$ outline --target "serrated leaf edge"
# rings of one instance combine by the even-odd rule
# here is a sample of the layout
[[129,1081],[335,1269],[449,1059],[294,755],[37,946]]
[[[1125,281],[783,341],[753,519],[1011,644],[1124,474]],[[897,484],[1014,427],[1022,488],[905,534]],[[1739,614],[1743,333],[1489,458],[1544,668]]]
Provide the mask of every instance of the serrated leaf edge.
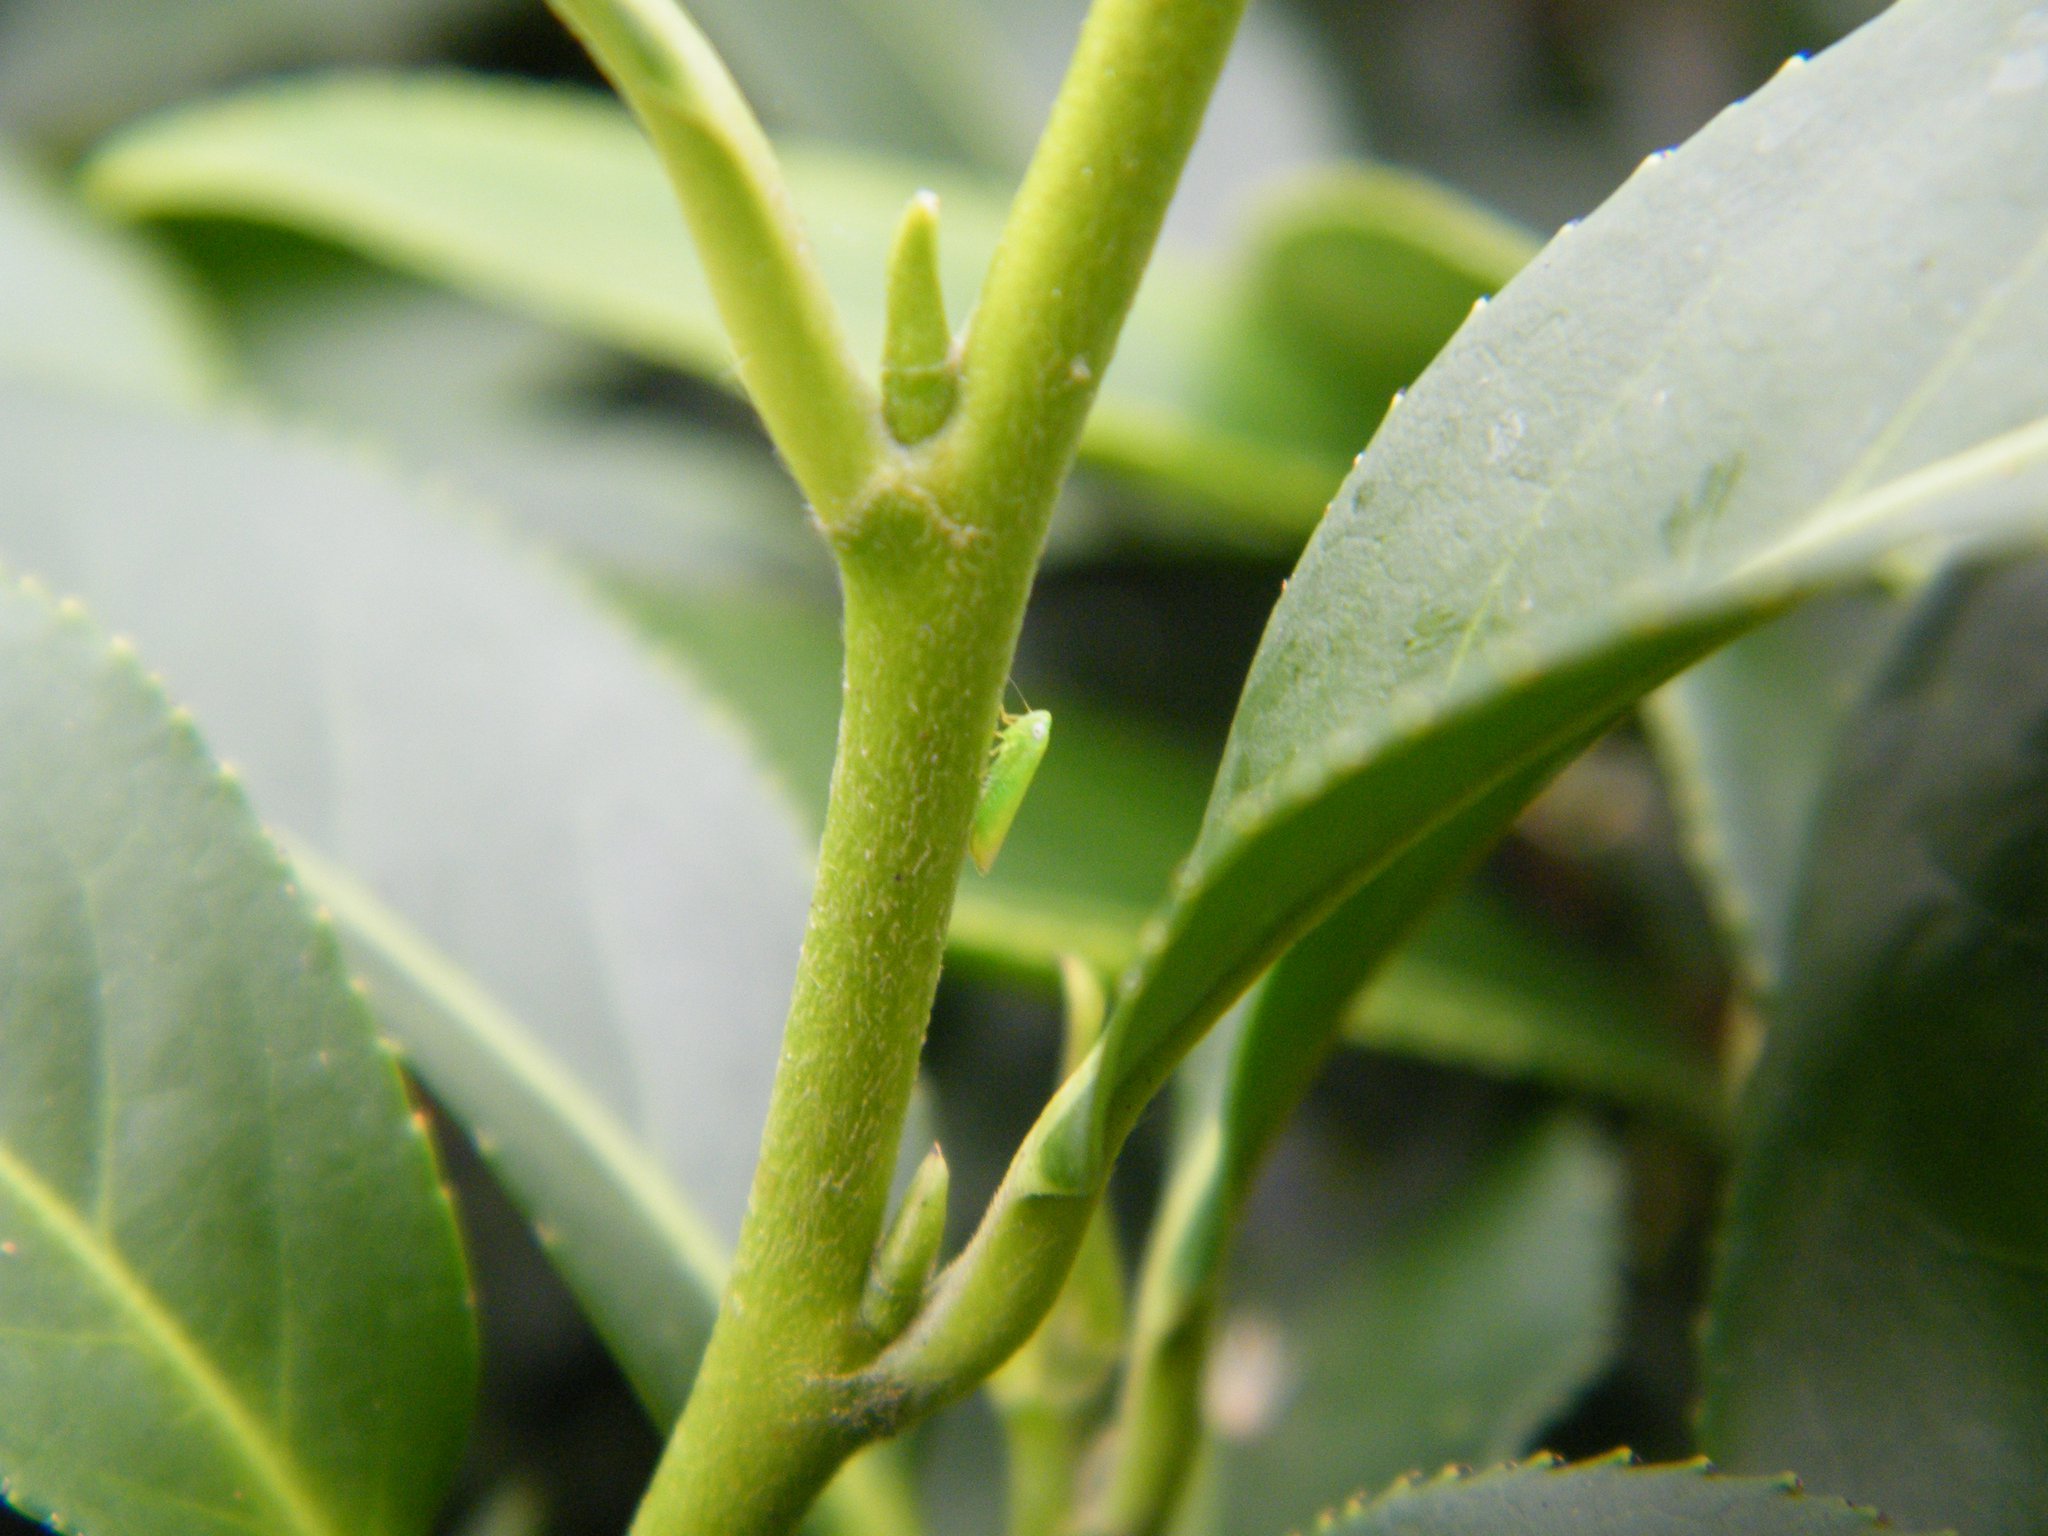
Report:
[[[1808,1492],[1796,1474],[1748,1475],[1721,1472],[1705,1455],[1678,1462],[1644,1464],[1625,1446],[1604,1454],[1572,1463],[1549,1451],[1479,1470],[1451,1463],[1432,1474],[1414,1472],[1403,1475],[1377,1494],[1360,1493],[1322,1512],[1311,1525],[1296,1532],[1293,1536],[1340,1536],[1347,1524],[1409,1499],[1453,1486],[1469,1486],[1527,1476],[1570,1478],[1610,1472],[1641,1479],[1694,1476],[1719,1483],[1747,1485],[1761,1495],[1811,1502],[1859,1519],[1872,1530],[1893,1530],[1891,1524],[1879,1511],[1839,1497]],[[1952,1530],[1926,1536],[1956,1536]]]
[[[247,1405],[189,1336],[182,1320],[165,1310],[155,1292],[131,1271],[121,1256],[90,1240],[37,1177],[0,1145],[0,1173],[40,1215],[58,1242],[72,1251],[131,1312],[213,1406],[220,1430],[291,1527],[314,1536],[329,1536],[336,1529],[307,1487],[291,1450],[251,1417]],[[394,1091],[408,1098],[398,1062],[346,970],[330,918],[306,898],[280,848],[260,822],[234,769],[211,755],[188,710],[171,702],[160,675],[145,670],[131,641],[98,625],[80,598],[55,595],[41,578],[0,569],[0,586],[44,611],[52,635],[94,644],[99,664],[135,690],[141,702],[160,711],[166,746],[193,761],[245,822],[254,854],[265,859],[283,896],[304,916],[314,947],[307,964],[327,968],[342,988],[372,1050],[390,1072]],[[80,1530],[59,1511],[20,1489],[18,1477],[0,1476],[0,1502],[72,1536]],[[428,1163],[433,1186],[454,1237],[454,1206],[423,1120],[415,1111],[406,1120]],[[465,1284],[465,1302],[474,1318],[474,1286]]]

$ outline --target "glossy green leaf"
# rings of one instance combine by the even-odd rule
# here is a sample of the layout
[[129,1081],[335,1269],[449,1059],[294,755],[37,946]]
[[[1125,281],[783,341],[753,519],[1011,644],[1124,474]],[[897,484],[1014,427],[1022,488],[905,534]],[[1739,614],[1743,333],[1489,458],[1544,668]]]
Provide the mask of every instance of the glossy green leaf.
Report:
[[[475,988],[457,997],[351,901],[336,903],[378,964],[407,976],[436,1008],[392,1006],[435,1090],[489,1150],[532,1219],[559,1236],[554,1253],[608,1339],[624,1353],[649,1330],[638,1311],[672,1307],[670,1363],[708,1314],[700,1251],[667,1240],[676,1224],[655,1213],[655,1232],[601,1229],[604,1212],[646,1207],[647,1171],[622,1164],[614,1148],[637,1141],[720,1233],[737,1229],[772,1075],[809,882],[804,839],[728,724],[558,579],[433,500],[359,463],[259,429],[21,390],[6,390],[0,416],[0,556],[86,596],[140,640],[243,770],[267,816],[347,875]],[[670,1280],[660,1303],[621,1287],[641,1267],[611,1266],[615,1253],[667,1250]],[[674,1401],[681,1384],[636,1353],[627,1366],[651,1402]],[[582,1188],[558,1163],[567,1156],[616,1186]],[[514,1016],[532,1038],[504,1047]]]
[[1384,960],[1396,973],[1403,968],[1395,947],[1457,864],[1470,859],[1506,804],[1529,791],[1522,778],[1512,778],[1459,813],[1437,837],[1395,863],[1282,961],[1237,1009],[1182,1072],[1175,1165],[1142,1272],[1139,1338],[1189,1341],[1174,1347],[1182,1356],[1199,1358],[1224,1282],[1230,1252],[1265,1158],[1315,1079],[1358,977]]
[[128,233],[102,227],[41,182],[31,169],[0,146],[0,372],[55,380],[161,398],[186,399],[202,395],[216,382],[221,358],[194,301],[171,268]]
[[1301,1529],[1317,1510],[1410,1471],[1458,1462],[1490,1462],[1521,1453],[1604,1365],[1619,1320],[1624,1255],[1623,1180],[1614,1154],[1590,1125],[1566,1116],[1538,1127],[1495,1155],[1445,1201],[1330,1275],[1310,1277],[1263,1302],[1255,1291],[1226,1329],[1210,1395],[1229,1412],[1231,1391],[1257,1391],[1262,1366],[1277,1381],[1280,1411],[1248,1439],[1223,1441],[1218,1456],[1232,1532]]
[[1751,987],[1773,991],[1785,972],[1793,900],[1809,842],[1814,814],[1841,729],[1872,681],[1909,605],[1903,596],[1874,588],[1811,604],[1726,648],[1652,696],[1648,712],[1661,762],[1673,788],[1690,855]]
[[[88,181],[95,198],[132,216],[236,217],[285,225],[555,322],[644,357],[729,383],[729,356],[714,309],[653,156],[622,113],[596,97],[458,76],[401,80],[346,79],[270,88],[170,115],[121,135],[95,160]],[[1289,405],[1268,400],[1245,366],[1247,340],[1220,335],[1233,293],[1217,272],[1167,258],[1157,263],[1130,319],[1082,449],[1089,461],[1155,482],[1187,504],[1225,512],[1236,537],[1295,538],[1313,522],[1351,449],[1304,437]],[[862,357],[880,359],[885,259],[905,200],[922,186],[941,193],[941,258],[952,311],[967,313],[999,231],[1006,200],[1000,189],[958,175],[794,144],[784,164],[823,269]],[[1390,211],[1366,235],[1365,268],[1395,263],[1457,287],[1473,264],[1464,227],[1480,220],[1433,192],[1434,221]],[[1357,334],[1399,383],[1434,351],[1411,325],[1379,344],[1369,315]],[[1385,404],[1385,393],[1318,406],[1318,421],[1347,412],[1357,439]],[[1290,292],[1293,316],[1332,280],[1322,271],[1291,287],[1266,274],[1258,283]]]
[[1372,1500],[1360,1499],[1332,1515],[1318,1529],[1332,1536],[1495,1536],[1510,1530],[1521,1536],[1754,1536],[1842,1536],[1888,1528],[1871,1512],[1833,1498],[1805,1494],[1791,1478],[1726,1477],[1704,1463],[1636,1467],[1620,1456],[1568,1466],[1548,1457],[1474,1474],[1455,1469],[1426,1482],[1407,1480]]
[[[1443,887],[1476,857],[1508,806],[1520,803],[1552,765],[1541,763],[1489,790],[1453,816],[1434,836],[1398,858],[1279,961],[1234,1015],[1215,1047],[1224,1063],[1212,1086],[1218,1153],[1213,1183],[1225,1211],[1247,1199],[1264,1159],[1315,1080],[1361,978],[1393,962],[1392,958]],[[1229,1230],[1219,1225],[1211,1252],[1191,1248],[1183,1262],[1189,1270],[1220,1272]]]
[[1155,943],[1132,975],[1105,1040],[1092,1164],[1201,1030],[1278,952],[1396,859],[1428,859],[1433,834],[1488,794],[1554,760],[1685,665],[1808,593],[1852,578],[1904,543],[2039,538],[2048,526],[2048,378],[2037,365],[2048,331],[2048,160],[2033,152],[2048,129],[2048,92],[1992,89],[2000,59],[2031,44],[2029,12],[2015,0],[1904,6],[1725,113],[1680,152],[1652,160],[1586,225],[1561,235],[1440,357],[1376,436],[1282,597],[1255,661],[1203,829]]
[[1794,927],[1791,967],[1749,1093],[1706,1345],[1705,1447],[1740,1468],[1795,1466],[1812,1484],[1875,1500],[1900,1519],[1988,1536],[2031,1536],[2048,1526],[2048,1000],[2048,571],[2036,564],[1956,582],[1929,599],[1877,689],[1850,722],[1826,793]]
[[186,1536],[238,1531],[270,1536],[424,1536],[463,1448],[476,1376],[476,1346],[459,1243],[426,1137],[326,927],[317,922],[241,795],[120,640],[111,644],[76,610],[7,583],[0,597],[0,995],[0,1488],[17,1508],[67,1530]]

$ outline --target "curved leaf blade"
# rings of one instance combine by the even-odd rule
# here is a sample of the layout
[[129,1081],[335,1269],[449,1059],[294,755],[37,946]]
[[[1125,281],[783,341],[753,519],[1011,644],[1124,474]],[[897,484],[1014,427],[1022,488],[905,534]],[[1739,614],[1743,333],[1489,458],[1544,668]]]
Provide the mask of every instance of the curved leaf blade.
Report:
[[1873,589],[1813,603],[1724,649],[1652,696],[1646,713],[1684,832],[1689,855],[1750,987],[1768,994],[1784,977],[1793,905],[1824,783],[1841,731],[1874,678],[1911,605],[1903,595]]
[[[721,326],[654,157],[624,114],[598,97],[454,75],[402,79],[342,79],[264,88],[164,116],[113,139],[90,166],[86,184],[96,200],[131,217],[238,217],[282,224],[605,341],[637,356],[730,384],[730,361]],[[1263,328],[1235,339],[1219,332],[1221,317],[1278,307],[1289,325],[1305,305],[1332,302],[1328,272],[1275,270],[1269,258],[1242,297],[1216,271],[1185,261],[1156,262],[1126,327],[1081,449],[1088,461],[1163,486],[1237,540],[1293,541],[1311,524],[1356,442],[1386,403],[1387,389],[1354,397],[1351,378],[1318,366],[1313,434],[1289,398],[1274,398],[1274,355],[1294,367],[1294,343]],[[886,257],[904,201],[922,186],[941,193],[944,282],[956,316],[969,312],[1005,216],[1006,192],[968,176],[795,143],[783,147],[784,171],[858,355],[880,358]],[[1339,192],[1305,190],[1296,216],[1324,246],[1364,245],[1363,260],[1414,288],[1462,293],[1459,309],[1511,272],[1521,242],[1500,234],[1498,251],[1473,233],[1486,221],[1444,191],[1367,178]],[[1338,300],[1352,334],[1395,385],[1411,377],[1448,333],[1440,303],[1418,301],[1404,310],[1437,318],[1392,330]],[[1351,429],[1341,440],[1327,430],[1332,417]]]
[[[208,719],[270,816],[351,878],[469,982],[527,1029],[544,1067],[490,1059],[489,1035],[399,943],[371,946],[379,975],[394,966],[444,1012],[392,1009],[423,1065],[456,1065],[431,1086],[483,1138],[495,1137],[513,1195],[562,1237],[645,1205],[627,1185],[579,1195],[558,1157],[618,1180],[605,1146],[637,1142],[719,1233],[735,1230],[749,1184],[807,897],[808,861],[800,832],[726,723],[550,573],[392,479],[248,423],[226,424],[20,389],[0,391],[0,554],[81,592],[133,631]],[[673,1221],[602,1237],[622,1251],[667,1253],[674,1328],[662,1358],[628,1360],[634,1380],[681,1393],[670,1372],[688,1353],[692,1312],[715,1287],[696,1248],[672,1245]],[[616,1291],[584,1292],[600,1332],[623,1353],[649,1331]],[[565,1124],[548,1091],[550,1074],[572,1080],[592,1119]],[[380,937],[357,919],[351,941]],[[462,1069],[464,1047],[487,1059]]]
[[1793,961],[1749,1094],[1706,1343],[1705,1446],[1738,1467],[1795,1464],[1812,1479],[1875,1499],[1904,1520],[1951,1524],[1976,1536],[2022,1536],[2048,1524],[2048,999],[2048,571],[2037,564],[1955,582],[1929,599],[1876,690],[1850,722],[1826,794],[1794,928]]
[[303,0],[241,0],[196,10],[183,0],[11,0],[0,12],[0,123],[25,137],[72,146],[136,114],[253,70],[342,59],[389,59],[422,53],[463,22],[510,8],[507,0],[357,0],[347,5],[306,4]]
[[0,598],[0,1106],[0,1485],[18,1507],[71,1529],[304,1536],[425,1532],[461,1452],[476,1378],[476,1345],[459,1242],[429,1147],[327,929],[313,919],[233,782],[213,765],[186,716],[77,613],[7,585]]
[[1723,115],[1678,153],[1651,163],[1580,229],[1562,236],[1454,341],[1378,434],[1289,584],[1255,661],[1206,821],[1156,945],[1133,975],[1106,1039],[1095,1148],[1147,1098],[1187,1044],[1279,950],[1463,806],[1595,732],[1658,682],[1816,589],[1851,579],[1903,544],[2038,538],[2048,517],[2048,384],[2036,362],[2048,328],[2047,93],[1987,90],[2001,57],[2028,42],[2031,12],[2016,0],[1903,6]]
[[1359,1501],[1330,1518],[1320,1529],[1343,1536],[1495,1536],[1510,1529],[1524,1536],[1584,1536],[1590,1532],[1627,1532],[1631,1536],[1693,1536],[1707,1531],[1754,1536],[1844,1536],[1886,1528],[1870,1511],[1858,1509],[1836,1498],[1805,1495],[1793,1479],[1721,1476],[1705,1463],[1638,1467],[1621,1457],[1567,1466],[1550,1457],[1475,1474],[1454,1472],[1427,1482],[1402,1482],[1372,1501]]
[[290,851],[299,879],[333,919],[384,1026],[404,1044],[405,1059],[424,1081],[441,1086],[481,1154],[516,1198],[566,1282],[587,1308],[653,1423],[668,1426],[679,1416],[714,1319],[728,1263],[720,1245],[619,1121],[540,1047],[523,1024],[359,882],[304,846]]
[[[1275,964],[1232,1021],[1225,1070],[1215,1084],[1219,1150],[1216,1178],[1232,1203],[1246,1199],[1266,1155],[1315,1080],[1362,976],[1382,967],[1399,976],[1391,957],[1447,882],[1472,863],[1509,806],[1520,804],[1551,767],[1547,763],[1504,781],[1459,812],[1432,837],[1399,857]],[[1222,1264],[1219,1252],[1205,1256],[1210,1268]]]

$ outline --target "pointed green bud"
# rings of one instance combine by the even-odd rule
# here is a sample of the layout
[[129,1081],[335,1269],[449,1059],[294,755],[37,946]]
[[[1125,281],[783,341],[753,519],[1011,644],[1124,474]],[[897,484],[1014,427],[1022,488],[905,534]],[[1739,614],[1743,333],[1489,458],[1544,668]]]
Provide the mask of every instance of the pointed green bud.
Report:
[[882,412],[892,436],[907,446],[934,435],[950,418],[958,397],[958,379],[938,266],[938,197],[922,191],[911,200],[901,221],[891,254],[887,282],[887,317],[882,368]]
[[913,1176],[896,1216],[876,1252],[861,1305],[861,1323],[878,1343],[886,1343],[898,1337],[915,1317],[936,1267],[944,1235],[950,1180],[949,1167],[936,1144]]

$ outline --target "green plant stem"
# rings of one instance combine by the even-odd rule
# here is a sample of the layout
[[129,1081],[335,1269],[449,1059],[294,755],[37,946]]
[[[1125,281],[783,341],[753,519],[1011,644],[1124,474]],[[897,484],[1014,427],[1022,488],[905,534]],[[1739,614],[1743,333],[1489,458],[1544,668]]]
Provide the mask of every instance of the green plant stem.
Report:
[[958,542],[934,525],[914,498],[869,506],[856,544],[845,549],[847,698],[812,910],[754,1189],[723,1306],[689,1403],[634,1528],[646,1535],[769,1533],[790,1528],[843,1456],[892,1426],[885,1404],[864,1401],[841,1381],[871,1359],[874,1345],[859,1316],[939,968],[951,900],[1029,575],[1028,562],[990,563],[991,542]]
[[979,488],[991,521],[1040,526],[1071,463],[1075,445],[1153,246],[1246,0],[1095,0],[1048,125],[1012,209],[967,335],[962,363],[963,415],[945,450],[951,480]]
[[[1056,1303],[1031,1338],[987,1383],[1004,1431],[1008,1460],[1009,1536],[1059,1536],[1068,1529],[1081,1479],[1082,1463],[1122,1349],[1125,1305],[1123,1273],[1114,1231],[1106,1211],[1098,1206]],[[1066,1071],[1076,1069],[1097,1041],[1106,1011],[1106,997],[1096,975],[1071,956],[1062,965],[1067,1005]]]
[[1108,1450],[1111,1458],[1107,1480],[1074,1524],[1079,1536],[1158,1536],[1173,1515],[1202,1445],[1202,1384],[1222,1282],[1221,1254],[1235,1225],[1239,1192],[1224,1179],[1221,1128],[1212,1118],[1176,1168],[1150,1238],[1139,1283],[1137,1309],[1127,1367]]
[[[845,598],[846,698],[812,908],[753,1193],[723,1305],[688,1405],[635,1522],[636,1536],[767,1536],[788,1530],[849,1453],[967,1391],[1016,1350],[1053,1305],[1088,1229],[1100,1188],[1007,1188],[1005,1217],[987,1222],[966,1284],[941,1276],[924,1311],[942,1314],[937,1327],[912,1323],[914,1375],[880,1369],[859,1314],[932,997],[974,804],[1050,511],[1198,125],[1244,0],[1097,0],[1048,132],[1012,214],[963,357],[963,399],[952,423],[921,447],[871,459],[862,490],[818,511],[840,561]],[[636,100],[671,161],[694,226],[732,208],[758,211],[764,178],[704,125],[733,118],[690,101],[677,128]],[[834,491],[863,454],[842,403],[816,419],[787,406],[799,425],[784,453],[819,447]],[[774,289],[801,306],[811,289],[785,276],[761,287],[737,272],[720,303],[741,344],[778,334],[760,307]],[[817,346],[818,327],[784,318],[789,387],[844,396],[834,349]],[[759,220],[737,249],[801,254]],[[621,84],[636,79],[633,51],[592,28],[592,47],[612,47]],[[771,369],[762,411],[781,398],[784,375]],[[667,37],[667,52],[687,55],[694,30]],[[597,11],[596,0],[555,0],[569,14]],[[875,410],[862,398],[861,431],[879,432]],[[634,0],[640,22],[656,0]]]
[[550,6],[585,46],[644,125],[669,173],[736,355],[738,372],[771,437],[821,520],[829,525],[857,501],[885,453],[878,407],[803,236],[771,147],[722,61],[674,0],[549,0]]
[[1104,1400],[1121,1351],[1124,1313],[1123,1281],[1115,1237],[1105,1211],[1098,1206],[1059,1298],[1029,1342],[990,1378],[987,1388],[1003,1427],[1008,1458],[1009,1536],[1061,1536],[1071,1517],[1085,1453],[1102,1415]]
[[1073,1505],[1079,1461],[1086,1444],[1086,1434],[1078,1430],[1069,1415],[1053,1404],[1036,1400],[1014,1404],[998,1404],[1004,1438],[1007,1505],[1005,1519],[1006,1536],[1061,1536]]

